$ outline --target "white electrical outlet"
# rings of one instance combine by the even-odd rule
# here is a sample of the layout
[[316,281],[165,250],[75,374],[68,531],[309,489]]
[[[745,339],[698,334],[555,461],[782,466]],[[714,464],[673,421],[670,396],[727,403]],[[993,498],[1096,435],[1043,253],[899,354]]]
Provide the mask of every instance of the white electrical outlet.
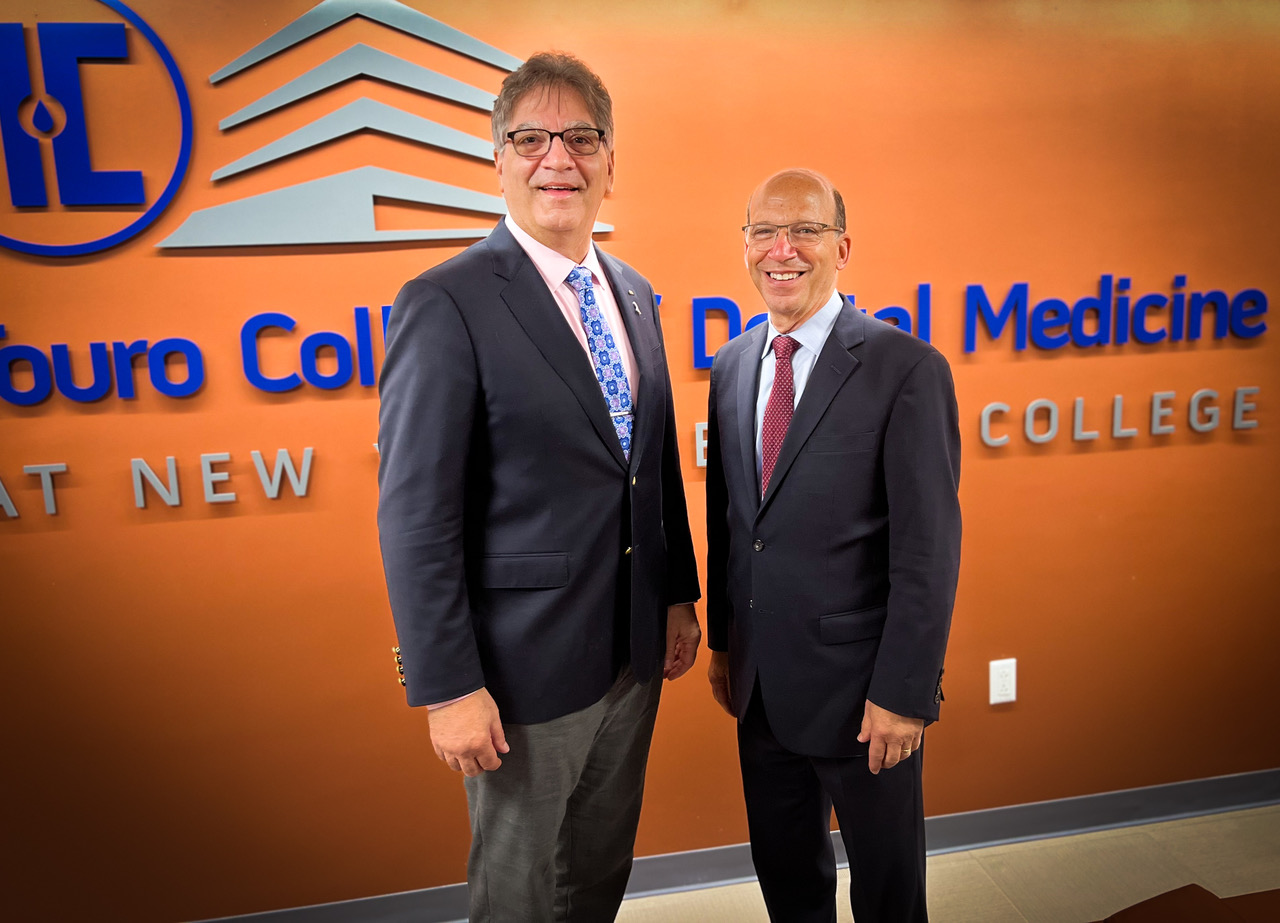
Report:
[[1016,657],[989,661],[989,700],[992,705],[1016,701]]

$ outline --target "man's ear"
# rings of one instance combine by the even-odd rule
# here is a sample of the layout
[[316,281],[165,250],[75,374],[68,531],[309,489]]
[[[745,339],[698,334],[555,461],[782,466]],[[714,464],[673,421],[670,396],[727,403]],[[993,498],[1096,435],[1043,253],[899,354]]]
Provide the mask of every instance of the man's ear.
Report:
[[836,265],[837,270],[843,270],[847,265],[851,257],[852,245],[851,236],[846,232],[841,235],[838,243],[838,247]]

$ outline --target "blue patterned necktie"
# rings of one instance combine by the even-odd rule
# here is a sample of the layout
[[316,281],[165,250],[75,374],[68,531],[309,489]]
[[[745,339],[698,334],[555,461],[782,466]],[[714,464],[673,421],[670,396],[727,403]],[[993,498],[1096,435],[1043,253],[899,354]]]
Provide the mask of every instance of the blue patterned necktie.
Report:
[[597,379],[610,413],[612,422],[627,461],[630,457],[633,417],[631,390],[624,365],[613,334],[598,305],[593,288],[591,271],[583,266],[577,266],[569,274],[566,280],[576,293],[583,326]]

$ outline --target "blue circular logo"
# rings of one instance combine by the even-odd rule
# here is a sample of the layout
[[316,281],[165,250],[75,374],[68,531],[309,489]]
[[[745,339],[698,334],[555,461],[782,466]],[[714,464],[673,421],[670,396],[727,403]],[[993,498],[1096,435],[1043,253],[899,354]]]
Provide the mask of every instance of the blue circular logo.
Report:
[[[12,250],[39,256],[79,256],[106,250],[134,237],[155,221],[173,200],[189,167],[193,136],[193,118],[189,94],[182,76],[172,55],[154,30],[140,17],[119,0],[98,0],[122,17],[142,34],[164,64],[177,98],[181,117],[181,142],[178,157],[171,175],[161,195],[135,220],[122,229],[98,239],[72,244],[43,244],[20,240],[0,234],[0,244]],[[38,131],[48,131],[52,121],[47,109],[40,102],[35,113],[34,124]],[[9,175],[13,176],[13,164]]]

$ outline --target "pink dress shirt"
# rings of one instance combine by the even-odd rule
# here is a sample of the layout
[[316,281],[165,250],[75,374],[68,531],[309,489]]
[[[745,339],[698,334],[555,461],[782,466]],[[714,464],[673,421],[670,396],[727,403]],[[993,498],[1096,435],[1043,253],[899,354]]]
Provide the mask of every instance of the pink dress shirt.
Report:
[[[583,328],[576,293],[565,280],[570,272],[579,264],[537,241],[517,225],[508,214],[504,220],[508,229],[532,261],[555,299],[562,314],[594,367],[588,348],[586,334]],[[593,242],[581,264],[591,271],[597,303],[613,334],[623,361],[633,396],[639,393],[637,373],[634,357],[615,296],[602,270]]]

